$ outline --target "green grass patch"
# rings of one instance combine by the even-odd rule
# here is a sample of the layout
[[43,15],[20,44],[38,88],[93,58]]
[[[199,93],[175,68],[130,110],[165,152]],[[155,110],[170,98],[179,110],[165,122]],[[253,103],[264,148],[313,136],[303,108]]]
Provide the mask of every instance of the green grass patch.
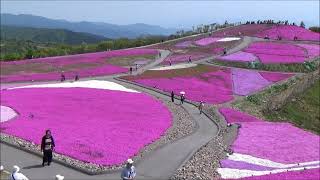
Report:
[[290,102],[283,106],[279,111],[275,111],[264,115],[269,121],[273,119],[283,121],[288,121],[293,123],[299,127],[310,130],[320,135],[320,117],[319,113],[320,101],[320,79],[314,85],[299,96],[295,98]]
[[290,72],[295,72],[306,73],[314,71],[319,66],[320,62],[320,58],[317,59],[311,62],[307,62],[298,64],[267,64],[255,63],[255,64],[244,62],[230,62],[219,60],[215,60],[211,61],[212,64],[222,66],[236,67],[240,68],[253,69],[269,71],[273,71]]

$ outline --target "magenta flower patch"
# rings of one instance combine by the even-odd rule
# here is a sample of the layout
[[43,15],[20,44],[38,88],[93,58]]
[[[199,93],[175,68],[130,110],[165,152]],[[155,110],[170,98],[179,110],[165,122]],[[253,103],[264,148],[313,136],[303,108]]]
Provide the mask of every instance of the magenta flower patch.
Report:
[[301,27],[289,25],[278,25],[280,26],[275,25],[270,29],[268,29],[263,31],[259,33],[257,33],[257,36],[263,38],[267,36],[271,39],[277,39],[280,35],[282,39],[287,40],[294,40],[294,37],[297,37],[298,40],[316,41],[320,41],[320,33],[313,32],[307,29]]
[[218,38],[208,37],[207,38],[203,38],[199,40],[195,41],[195,44],[201,46],[206,46],[215,42],[219,40],[220,39],[222,38]]
[[263,89],[264,88],[272,84],[272,83],[263,78],[259,73],[260,72],[250,70],[242,69],[238,69],[234,68],[233,70],[232,68],[232,73],[233,85],[234,93],[238,95],[247,95],[252,94]]
[[265,64],[284,63],[301,63],[305,61],[306,55],[304,49],[300,47],[290,44],[277,43],[267,42],[257,42],[250,44],[250,46],[244,50],[245,52],[252,53],[258,57],[261,62]]
[[229,108],[225,108],[223,107],[219,109],[219,111],[225,118],[228,123],[235,123],[252,122],[261,122],[263,121],[251,115],[239,112],[239,111]]
[[218,58],[225,61],[230,61],[247,62],[251,62],[256,60],[258,58],[251,53],[240,51],[226,56],[222,56]]
[[123,163],[129,158],[137,154],[140,149],[161,137],[172,124],[172,116],[170,112],[164,104],[148,95],[141,93],[131,93],[118,91],[84,88],[26,88],[1,91],[1,105],[12,107],[19,113],[18,117],[12,120],[1,123],[1,132],[8,134],[39,144],[46,128],[51,130],[56,142],[56,151],[60,153],[82,161],[103,165],[117,165]]
[[295,75],[291,73],[290,74],[288,73],[271,72],[269,72],[263,71],[265,72],[259,72],[262,77],[267,80],[271,82],[276,82],[284,80],[289,78]]
[[181,91],[186,91],[186,98],[190,100],[199,102],[203,101],[207,103],[218,104],[223,103],[229,101],[233,99],[232,92],[231,77],[230,70],[228,69],[226,70],[220,70],[216,72],[205,73],[197,77],[188,77],[190,76],[183,77],[165,78],[143,79],[133,80],[136,82],[150,87],[154,87],[161,90],[168,92],[174,91],[178,96]]
[[257,176],[244,178],[238,179],[241,180],[318,180],[320,176],[320,169],[318,168],[315,169],[305,170],[296,171],[292,172],[286,172],[274,174],[265,175],[261,176]]
[[[159,51],[152,49],[126,49],[124,50],[120,50],[101,52],[81,54],[65,56],[51,57],[25,60],[6,62],[1,62],[1,68],[5,69],[5,68],[9,66],[20,65],[26,65],[37,64],[43,66],[42,70],[43,69],[51,69],[50,71],[41,73],[24,73],[9,75],[1,75],[1,82],[23,81],[40,80],[56,80],[60,79],[61,69],[66,66],[76,66],[71,70],[64,72],[67,79],[73,79],[76,73],[81,77],[99,76],[104,75],[108,75],[126,72],[128,71],[128,68],[113,65],[106,63],[107,59],[114,57],[132,56],[141,55],[148,55],[146,54],[156,55]],[[87,64],[93,64],[95,67],[87,67],[86,68]],[[77,66],[81,66],[82,64],[83,68],[77,68]]]

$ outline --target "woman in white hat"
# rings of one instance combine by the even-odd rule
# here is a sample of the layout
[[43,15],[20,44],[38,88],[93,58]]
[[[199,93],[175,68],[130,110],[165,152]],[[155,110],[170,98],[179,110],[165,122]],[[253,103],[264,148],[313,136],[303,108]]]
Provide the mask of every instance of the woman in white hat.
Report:
[[122,170],[121,177],[124,180],[131,180],[135,178],[136,174],[135,167],[133,165],[134,161],[132,159],[128,159],[127,162],[126,167]]
[[12,174],[10,176],[10,180],[29,180],[26,176],[21,173],[19,173],[20,169],[18,166],[14,165],[13,168]]

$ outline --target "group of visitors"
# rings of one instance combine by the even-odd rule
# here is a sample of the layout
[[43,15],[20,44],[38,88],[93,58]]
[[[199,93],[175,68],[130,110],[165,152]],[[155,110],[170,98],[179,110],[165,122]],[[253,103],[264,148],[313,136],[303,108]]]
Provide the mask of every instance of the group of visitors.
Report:
[[[183,91],[181,92],[180,93],[180,104],[183,104],[185,100],[185,92]],[[204,102],[202,101],[201,100],[198,106],[198,108],[201,115],[203,112]],[[174,102],[175,96],[174,92],[172,90],[171,92],[171,101]]]
[[[63,82],[67,79],[66,78],[64,74],[62,72],[61,76],[60,81]],[[79,76],[77,73],[74,78],[74,81],[78,81],[79,80]]]

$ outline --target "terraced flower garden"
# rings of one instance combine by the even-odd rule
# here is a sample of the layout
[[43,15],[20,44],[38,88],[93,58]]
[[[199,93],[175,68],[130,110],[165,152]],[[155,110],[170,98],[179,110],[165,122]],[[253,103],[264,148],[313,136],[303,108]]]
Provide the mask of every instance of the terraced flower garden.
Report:
[[[10,120],[1,123],[1,132],[7,134],[18,137],[39,145],[42,136],[46,129],[50,128],[53,134],[55,139],[59,144],[56,148],[56,152],[82,161],[102,165],[117,165],[121,164],[131,157],[135,156],[145,146],[160,138],[172,124],[172,117],[171,113],[163,103],[149,95],[128,89],[114,83],[94,81],[79,82],[36,86],[23,87],[1,91],[1,105],[13,108],[17,112],[18,116]],[[136,111],[139,109],[143,109],[143,111]]]
[[280,123],[266,122],[263,120],[230,108],[220,108],[219,110],[229,123],[240,123],[241,127],[239,130],[238,137],[232,146],[233,154],[230,154],[227,159],[220,161],[221,167],[218,171],[223,179],[238,179],[242,178],[247,179],[264,179],[273,178],[277,179],[293,177],[295,175],[302,175],[298,178],[312,179],[319,176],[320,161],[320,154],[319,136],[293,126],[289,123]]
[[43,58],[27,60],[7,62],[1,62],[1,82],[31,81],[32,80],[36,81],[45,80],[56,80],[60,78],[61,72],[65,75],[67,79],[72,78],[77,74],[81,77],[87,77],[109,75],[128,72],[128,67],[138,61],[152,61],[158,55],[158,51],[153,49],[130,49],[128,50],[121,50],[102,52],[82,54],[66,56]]
[[200,102],[201,101],[212,104],[221,104],[233,100],[233,95],[238,95],[245,96],[259,91],[275,82],[286,79],[294,75],[295,74],[279,73],[268,73],[243,69],[229,68],[201,65],[197,65],[197,66],[185,68],[181,67],[181,69],[157,70],[150,70],[140,75],[134,77],[130,76],[123,77],[123,79],[129,80],[146,86],[155,88],[169,93],[172,91],[179,96],[179,92],[184,91],[186,92],[186,98],[192,101]]

